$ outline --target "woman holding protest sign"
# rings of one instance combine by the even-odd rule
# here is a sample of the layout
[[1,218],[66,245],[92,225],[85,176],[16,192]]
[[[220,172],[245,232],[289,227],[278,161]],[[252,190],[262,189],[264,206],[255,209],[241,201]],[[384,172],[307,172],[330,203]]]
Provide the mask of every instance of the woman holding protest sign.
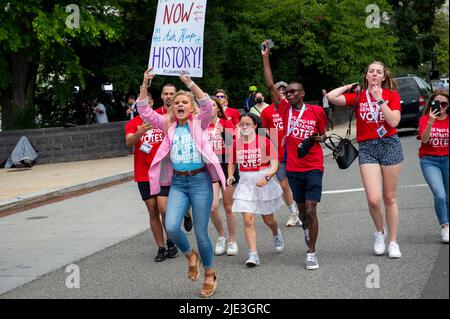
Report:
[[357,87],[357,83],[340,87],[327,94],[328,101],[337,106],[353,106],[357,97],[356,118],[357,131],[356,138],[359,145],[359,159],[360,171],[366,194],[371,217],[376,227],[374,249],[375,255],[384,255],[386,247],[385,243],[386,233],[384,226],[384,218],[382,208],[382,202],[384,202],[386,218],[389,234],[389,244],[388,248],[389,258],[400,258],[401,254],[397,239],[398,222],[397,187],[401,164],[403,157],[402,147],[398,136],[396,128],[400,120],[400,97],[396,89],[396,84],[388,70],[382,62],[374,61],[366,67],[364,82],[364,88],[359,94],[355,92],[345,93]]
[[[213,295],[217,287],[216,274],[213,267],[213,253],[212,244],[208,235],[208,226],[213,198],[213,192],[212,183],[219,182],[225,187],[225,177],[222,171],[219,161],[206,137],[206,131],[209,126],[213,113],[211,99],[183,71],[180,75],[180,79],[193,93],[180,90],[173,96],[173,102],[166,115],[159,115],[149,107],[146,98],[147,85],[154,76],[151,68],[145,72],[140,94],[137,104],[139,112],[142,118],[154,127],[162,129],[166,133],[163,141],[154,158],[149,170],[150,188],[152,194],[157,194],[162,186],[171,185],[166,211],[166,230],[179,249],[184,253],[188,261],[188,278],[195,282],[199,276],[200,260],[205,270],[203,287],[200,293],[200,297],[209,297]],[[184,214],[190,205],[192,205],[193,223],[199,254],[192,249],[185,234],[181,229]]]

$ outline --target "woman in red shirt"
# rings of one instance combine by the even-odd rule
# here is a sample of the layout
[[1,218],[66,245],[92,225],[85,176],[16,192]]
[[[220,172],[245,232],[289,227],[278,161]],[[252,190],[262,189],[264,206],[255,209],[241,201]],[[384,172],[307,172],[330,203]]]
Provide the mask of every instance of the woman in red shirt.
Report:
[[[236,183],[240,179],[236,169],[234,176],[236,182],[222,190],[222,197],[224,210],[226,215],[228,232],[228,244],[219,208],[219,197],[220,187],[219,183],[213,183],[213,188],[214,196],[211,211],[211,220],[219,236],[214,249],[216,255],[222,255],[226,252],[228,256],[233,256],[238,254],[238,248],[236,238],[236,218],[231,209],[233,201],[233,195]],[[221,164],[222,169],[227,179],[228,169],[228,160],[234,135],[235,127],[232,122],[227,119],[220,100],[211,96],[213,107],[213,116],[207,132],[209,140]]]
[[236,167],[235,163],[239,164],[239,169],[240,179],[233,196],[234,202],[231,210],[236,213],[242,213],[244,221],[244,230],[246,239],[249,246],[248,260],[246,262],[247,267],[253,267],[260,264],[260,260],[257,252],[256,245],[255,215],[261,215],[265,224],[271,229],[276,252],[281,253],[284,248],[284,241],[273,214],[277,212],[283,203],[282,196],[282,188],[271,178],[275,175],[278,168],[278,154],[271,142],[266,136],[261,136],[256,133],[258,126],[258,117],[250,112],[241,116],[239,121],[240,137],[233,142],[233,149],[228,167],[228,176],[227,184],[230,185],[236,180],[233,176]]
[[431,95],[419,123],[419,134],[418,139],[421,139],[421,145],[419,149],[420,166],[425,179],[433,194],[435,211],[441,228],[441,236],[443,242],[448,243],[449,239],[448,201],[449,195],[449,125],[448,114],[449,110],[448,105],[449,101],[449,97],[447,93],[437,92]]
[[357,130],[356,137],[359,144],[359,160],[360,170],[367,198],[370,214],[376,228],[374,249],[375,255],[383,255],[386,248],[385,241],[386,233],[384,227],[384,219],[382,205],[384,201],[386,218],[389,234],[389,244],[388,248],[389,258],[401,258],[401,253],[397,241],[398,220],[397,187],[401,163],[403,159],[402,146],[398,137],[396,128],[400,120],[401,114],[400,97],[396,89],[396,84],[392,78],[390,73],[382,62],[374,61],[366,69],[364,81],[364,89],[359,93],[345,93],[356,84],[347,85],[336,89],[327,94],[328,101],[337,106],[346,106],[353,107],[356,98],[358,97],[356,111],[356,122]]

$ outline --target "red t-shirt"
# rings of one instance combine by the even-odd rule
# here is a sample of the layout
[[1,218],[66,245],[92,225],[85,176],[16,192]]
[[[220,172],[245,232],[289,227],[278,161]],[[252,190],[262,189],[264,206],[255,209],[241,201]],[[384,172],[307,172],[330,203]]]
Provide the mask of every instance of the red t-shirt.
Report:
[[275,111],[275,107],[274,104],[271,104],[262,111],[261,115],[262,127],[269,129],[269,135],[272,141],[276,142],[277,149],[279,154],[279,161],[284,163],[284,157],[285,149],[282,144],[282,140],[284,135],[284,129],[283,120],[279,113]]
[[[428,156],[449,156],[449,120],[447,116],[445,119],[441,120],[436,119],[431,129],[430,137],[427,143],[422,142],[419,151],[419,157]],[[424,132],[429,120],[429,115],[427,114],[420,117],[419,128],[419,139]]]
[[[357,142],[360,142],[379,138],[377,130],[382,124],[387,132],[383,137],[388,137],[397,133],[396,128],[389,126],[385,121],[383,112],[380,109],[378,116],[378,123],[375,121],[369,106],[366,95],[366,90],[361,90],[358,103],[359,107],[356,108],[356,124],[357,130],[356,134]],[[398,92],[385,89],[382,89],[382,96],[383,99],[391,110],[396,110],[401,111],[400,98]],[[345,93],[346,105],[352,107],[354,106],[356,95],[356,93]],[[369,95],[374,111],[377,106],[376,101],[371,94]]]
[[270,166],[270,160],[277,159],[278,155],[276,150],[268,137],[256,135],[256,137],[251,143],[245,143],[242,137],[233,142],[233,150],[230,159],[230,163],[235,163],[239,164],[239,172],[254,172],[262,170]]
[[167,110],[163,107],[165,106],[162,106],[160,107],[156,109],[155,108],[155,112],[161,115],[163,115],[167,114]]
[[226,111],[225,109],[225,115],[229,121],[231,121],[235,126],[235,128],[237,124],[238,126],[240,116],[241,116],[239,111],[230,107],[227,107]]
[[321,145],[316,143],[312,146],[308,154],[302,158],[297,158],[297,152],[298,146],[304,139],[316,134],[325,134],[327,123],[326,115],[322,107],[308,104],[306,106],[307,108],[304,112],[301,119],[295,124],[300,113],[300,111],[292,108],[292,117],[290,121],[290,126],[288,126],[289,118],[289,111],[291,108],[290,104],[284,99],[282,99],[279,105],[278,110],[283,119],[284,129],[284,133],[288,135],[288,127],[293,127],[291,134],[286,139],[285,151],[287,152],[286,170],[289,172],[305,172],[315,170],[319,170],[324,171],[324,166],[323,153]]
[[[134,146],[134,174],[136,182],[148,182],[149,180],[148,171],[151,163],[163,139],[164,135],[163,131],[159,129],[151,129],[141,136],[138,141]],[[139,115],[128,122],[125,127],[125,135],[132,134],[136,133],[143,122],[142,118]],[[145,142],[153,147],[148,155],[140,150],[141,145]]]
[[215,153],[219,156],[226,154],[227,150],[225,141],[222,134],[224,128],[232,137],[234,132],[235,127],[231,121],[221,118],[220,117],[219,122],[221,128],[216,130],[216,124],[211,123],[207,131],[209,141],[212,146]]

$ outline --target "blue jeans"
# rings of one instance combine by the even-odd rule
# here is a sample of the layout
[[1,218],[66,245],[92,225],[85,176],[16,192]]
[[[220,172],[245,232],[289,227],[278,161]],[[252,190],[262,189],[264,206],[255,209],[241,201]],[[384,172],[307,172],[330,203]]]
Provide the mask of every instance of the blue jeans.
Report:
[[435,211],[440,224],[441,225],[447,225],[449,222],[448,218],[449,192],[449,157],[445,156],[441,157],[437,156],[425,156],[420,158],[420,165],[425,179],[433,194]]
[[192,215],[195,235],[199,252],[204,268],[213,268],[213,247],[210,239],[208,235],[208,226],[213,199],[213,191],[212,184],[208,171],[191,176],[185,176],[173,175],[167,205],[165,222],[167,231],[169,236],[176,245],[184,254],[188,254],[192,250],[187,237],[181,227],[186,210],[192,205]]

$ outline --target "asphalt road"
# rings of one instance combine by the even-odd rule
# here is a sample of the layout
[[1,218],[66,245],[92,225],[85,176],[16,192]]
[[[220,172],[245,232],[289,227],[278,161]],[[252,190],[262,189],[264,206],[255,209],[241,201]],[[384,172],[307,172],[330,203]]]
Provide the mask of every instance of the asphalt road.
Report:
[[[219,287],[213,298],[228,299],[286,299],[331,298],[343,299],[380,298],[449,298],[449,262],[448,245],[440,243],[440,230],[434,213],[432,196],[421,174],[417,156],[418,143],[413,135],[407,134],[401,137],[405,158],[400,177],[398,196],[400,211],[399,242],[403,257],[398,260],[391,260],[386,256],[373,256],[373,225],[369,215],[357,164],[353,164],[349,170],[339,170],[331,157],[325,158],[324,194],[318,208],[320,230],[318,244],[319,270],[309,271],[304,268],[306,248],[301,227],[288,228],[284,227],[288,213],[286,207],[277,214],[285,240],[285,251],[281,254],[275,254],[270,231],[259,218],[257,222],[257,236],[261,265],[249,270],[245,265],[247,247],[243,233],[242,217],[238,217],[239,254],[233,257],[223,256],[215,258]],[[157,249],[149,230],[72,262],[80,268],[80,288],[70,289],[66,287],[66,264],[59,265],[59,269],[1,295],[0,298],[128,298],[196,299],[203,280],[193,283],[187,279],[187,265],[183,256],[157,263],[152,261]],[[109,209],[124,209],[121,197],[104,189],[97,197],[98,204],[104,201],[109,202]],[[138,191],[131,182],[120,191],[127,196]],[[377,282],[375,275],[379,269],[379,286],[369,285]],[[210,233],[213,240],[218,236],[210,225]],[[196,243],[191,232],[189,236],[191,243]],[[40,209],[51,209],[51,204]],[[130,209],[127,214],[137,213]]]

